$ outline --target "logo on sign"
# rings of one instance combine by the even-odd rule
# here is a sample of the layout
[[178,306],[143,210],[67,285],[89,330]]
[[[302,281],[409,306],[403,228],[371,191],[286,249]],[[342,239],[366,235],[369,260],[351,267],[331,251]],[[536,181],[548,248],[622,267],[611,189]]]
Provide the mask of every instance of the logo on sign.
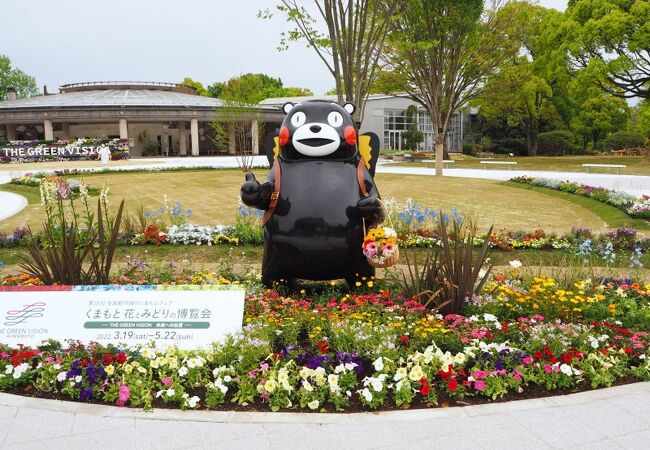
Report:
[[45,309],[46,303],[42,302],[38,302],[26,305],[23,305],[22,309],[18,310],[8,310],[6,313],[4,325],[9,326],[13,326],[24,322],[31,318],[36,317],[42,317]]

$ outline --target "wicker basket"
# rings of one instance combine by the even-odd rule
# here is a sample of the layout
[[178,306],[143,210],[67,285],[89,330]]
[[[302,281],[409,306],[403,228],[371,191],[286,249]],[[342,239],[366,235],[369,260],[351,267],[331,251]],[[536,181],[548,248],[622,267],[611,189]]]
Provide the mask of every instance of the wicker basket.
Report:
[[385,268],[390,267],[396,264],[399,260],[399,249],[397,246],[394,253],[388,258],[384,258],[382,262],[379,262],[372,258],[367,258],[369,265],[375,268]]

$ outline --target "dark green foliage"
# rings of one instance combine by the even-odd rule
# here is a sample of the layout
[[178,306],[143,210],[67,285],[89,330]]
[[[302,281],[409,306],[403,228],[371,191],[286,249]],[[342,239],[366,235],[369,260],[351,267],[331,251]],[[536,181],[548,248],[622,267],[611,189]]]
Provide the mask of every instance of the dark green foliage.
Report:
[[571,132],[562,130],[557,130],[544,133],[540,133],[538,137],[538,154],[543,155],[561,155],[573,153],[575,147],[573,135]]
[[637,132],[631,131],[619,131],[610,135],[605,139],[604,146],[604,150],[617,150],[633,148],[643,147],[645,139],[643,135]]

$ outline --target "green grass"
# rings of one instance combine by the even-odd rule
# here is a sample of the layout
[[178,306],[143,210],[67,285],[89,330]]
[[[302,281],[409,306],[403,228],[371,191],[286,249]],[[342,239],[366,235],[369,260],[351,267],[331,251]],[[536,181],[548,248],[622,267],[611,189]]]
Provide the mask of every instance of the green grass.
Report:
[[[504,161],[513,161],[518,163],[515,168],[518,170],[535,170],[573,172],[587,172],[581,164],[620,164],[628,166],[620,171],[623,174],[650,175],[650,157],[584,156],[569,156],[547,157],[543,156],[531,157],[509,157],[502,155],[498,155],[497,158]],[[453,168],[464,168],[481,169],[484,167],[480,163],[481,159],[465,155],[460,155],[450,167]],[[434,163],[411,162],[406,163],[395,163],[399,165],[404,166],[434,167]],[[616,174],[615,169],[590,169],[590,172]]]
[[[441,179],[415,175],[377,174],[376,181],[383,199],[394,197],[400,204],[410,198],[424,206],[448,211],[457,207],[461,214],[473,218],[483,230],[493,224],[498,228],[514,230],[531,230],[540,228],[550,232],[566,233],[576,224],[598,231],[606,230],[606,223],[589,208],[581,207],[566,199],[553,197],[543,192],[528,191],[493,180],[467,179],[446,177]],[[244,177],[239,170],[193,170],[154,173],[148,172],[128,173],[97,173],[83,176],[89,185],[99,188],[105,184],[110,187],[109,205],[116,208],[122,198],[126,199],[127,211],[135,212],[141,204],[147,209],[154,210],[162,205],[164,193],[168,195],[171,201],[181,200],[183,209],[193,209],[192,222],[205,225],[229,224],[234,222],[239,199],[239,190]],[[20,186],[1,185],[0,189],[25,194],[29,202],[28,206],[18,214],[0,222],[0,231],[8,232],[19,226],[29,226],[38,230],[43,219],[43,212],[38,195],[38,189]],[[263,180],[267,173],[266,169],[255,170],[258,179]]]
[[[650,224],[647,220],[633,218],[629,216],[621,210],[613,206],[603,203],[591,198],[575,194],[559,191],[552,189],[539,186],[533,186],[521,183],[506,181],[501,184],[517,187],[517,188],[536,192],[573,203],[578,206],[591,210],[601,218],[606,223],[609,228],[631,227],[640,230],[650,230]],[[581,226],[580,224],[575,224]]]

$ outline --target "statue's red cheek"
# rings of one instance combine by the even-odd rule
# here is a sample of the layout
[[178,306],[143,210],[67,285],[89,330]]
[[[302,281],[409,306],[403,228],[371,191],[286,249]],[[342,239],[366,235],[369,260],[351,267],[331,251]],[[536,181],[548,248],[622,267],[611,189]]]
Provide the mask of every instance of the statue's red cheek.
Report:
[[349,145],[355,145],[357,142],[357,135],[355,129],[351,126],[347,126],[344,131],[344,137],[346,141]]
[[289,131],[287,127],[282,127],[279,134],[279,141],[280,145],[284,146],[288,143],[290,136],[290,135]]

